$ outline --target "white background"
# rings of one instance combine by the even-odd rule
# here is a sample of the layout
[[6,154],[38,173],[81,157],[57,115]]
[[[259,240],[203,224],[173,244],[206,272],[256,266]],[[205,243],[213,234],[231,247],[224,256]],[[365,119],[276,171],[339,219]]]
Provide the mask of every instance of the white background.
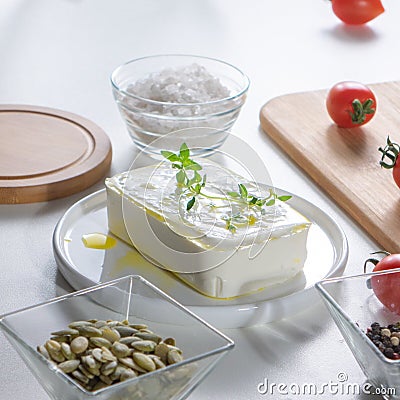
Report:
[[[400,33],[400,3],[396,0],[385,0],[386,12],[366,26],[357,28],[344,27],[333,14],[327,0],[255,0],[251,1],[227,0],[112,0],[0,0],[0,103],[34,104],[62,109],[80,114],[94,121],[106,131],[112,140],[113,154],[112,174],[128,169],[134,150],[110,93],[109,73],[119,64],[133,58],[160,53],[184,53],[205,55],[225,60],[239,67],[250,77],[251,83],[247,101],[235,126],[235,132],[256,149],[265,161],[275,185],[300,195],[323,209],[340,223],[349,240],[350,252],[346,274],[361,272],[363,259],[378,246],[351,220],[260,130],[258,116],[261,106],[271,98],[286,93],[326,88],[341,80],[356,80],[369,83],[399,79],[400,63],[399,41]],[[318,385],[335,380],[339,372],[346,372],[349,382],[363,384],[364,377],[323,305],[318,303],[294,317],[264,326],[225,331],[236,343],[236,349],[221,362],[210,377],[191,395],[189,399],[252,400],[272,397],[257,393],[257,385],[267,377],[270,382],[301,385],[312,382]],[[58,272],[52,253],[51,238],[55,224],[69,206],[85,195],[103,187],[101,182],[83,192],[64,199],[30,205],[0,206],[0,314],[39,302],[72,290]],[[45,400],[47,396],[5,339],[0,335],[0,400],[19,400],[26,399]],[[330,396],[324,397],[360,399],[364,396]],[[301,398],[275,394],[274,398]],[[7,146],[2,142],[0,152]]]

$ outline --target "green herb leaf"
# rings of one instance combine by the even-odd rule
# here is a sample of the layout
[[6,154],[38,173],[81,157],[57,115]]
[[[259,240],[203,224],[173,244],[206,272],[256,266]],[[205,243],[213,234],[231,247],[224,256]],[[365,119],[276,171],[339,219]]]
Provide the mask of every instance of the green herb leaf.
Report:
[[238,192],[230,191],[231,192],[227,192],[227,195],[231,197],[236,198],[240,197],[240,194]]
[[200,194],[202,186],[201,184],[197,183],[194,187],[195,192],[198,194]]
[[202,168],[199,164],[195,162],[191,162],[190,164],[186,165],[184,163],[184,165],[187,170],[191,170],[196,171],[202,170]]
[[174,152],[166,151],[161,151],[162,156],[169,160],[170,161],[178,161],[180,160],[179,156],[173,153]]
[[179,156],[180,156],[182,160],[187,160],[189,158],[190,154],[190,152],[186,144],[187,143],[183,143],[180,148]]
[[185,182],[186,175],[184,171],[181,169],[176,175],[176,179],[179,184],[184,184]]
[[275,204],[275,198],[271,199],[267,202],[264,204],[267,206],[271,206]]
[[257,202],[260,200],[256,197],[254,196],[250,199],[249,203],[250,205],[257,204]]
[[280,200],[280,201],[285,202],[291,199],[293,197],[289,195],[283,195],[281,196],[276,197]]
[[187,204],[186,209],[188,211],[194,206],[195,202],[195,197],[192,197],[191,200],[189,200]]
[[202,178],[200,174],[196,171],[195,172],[193,178],[188,181],[188,185],[189,187],[195,184],[196,183],[200,183],[202,180]]
[[238,184],[239,189],[240,197],[244,199],[247,199],[248,193],[247,189],[244,184]]

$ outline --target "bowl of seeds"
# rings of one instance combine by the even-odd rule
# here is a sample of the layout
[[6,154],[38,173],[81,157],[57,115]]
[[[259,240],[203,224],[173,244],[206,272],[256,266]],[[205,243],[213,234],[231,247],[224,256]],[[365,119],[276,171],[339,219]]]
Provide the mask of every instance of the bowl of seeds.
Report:
[[140,276],[130,276],[76,292],[27,308],[0,316],[0,328],[51,398],[55,400],[88,399],[138,400],[151,399],[185,399],[202,380],[211,372],[218,362],[234,345],[231,340]]
[[386,399],[400,399],[400,315],[393,311],[381,302],[382,298],[381,293],[384,288],[386,296],[396,295],[398,288],[391,286],[390,282],[396,282],[400,276],[400,268],[388,271],[376,272],[327,279],[317,283],[316,287],[337,326],[359,365],[373,388],[369,390],[371,394],[380,394]]

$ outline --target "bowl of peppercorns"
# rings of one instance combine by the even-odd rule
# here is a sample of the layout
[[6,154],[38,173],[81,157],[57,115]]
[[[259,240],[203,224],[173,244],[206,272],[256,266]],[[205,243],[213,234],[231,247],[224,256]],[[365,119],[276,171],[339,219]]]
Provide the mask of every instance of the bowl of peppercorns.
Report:
[[[393,294],[393,301],[396,301],[397,294],[400,288],[397,284],[400,277],[400,269],[394,269],[389,271],[366,273],[357,275],[326,279],[317,283],[316,287],[337,326],[359,365],[370,383],[382,393],[384,398],[391,399],[400,399],[400,315],[393,311],[398,305],[386,301]],[[382,288],[384,289],[386,297],[382,300]]]

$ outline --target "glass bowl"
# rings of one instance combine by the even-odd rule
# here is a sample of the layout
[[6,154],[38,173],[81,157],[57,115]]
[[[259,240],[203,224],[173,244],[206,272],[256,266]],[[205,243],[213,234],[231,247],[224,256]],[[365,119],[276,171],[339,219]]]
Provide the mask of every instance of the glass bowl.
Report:
[[[7,338],[15,348],[31,371],[52,399],[63,400],[111,399],[116,400],[185,399],[212,370],[223,355],[235,346],[232,341],[140,276],[129,276],[54,299],[50,301],[4,315],[0,319],[0,327]],[[50,333],[65,328],[69,323],[88,319],[111,320],[121,321],[127,319],[130,323],[145,324],[153,331],[164,338],[175,337],[177,346],[183,351],[184,360],[168,366],[95,391],[89,391],[85,389],[35,350],[50,338]]]
[[366,335],[367,330],[375,321],[385,327],[400,321],[400,315],[392,312],[379,301],[371,287],[371,278],[375,279],[390,278],[391,274],[400,273],[400,268],[389,271],[327,279],[317,283],[316,287],[347,344],[368,380],[375,388],[375,394],[380,394],[387,399],[400,399],[400,360],[388,359]]
[[[147,153],[159,154],[161,150],[177,151],[182,143],[186,142],[190,148],[197,148],[197,154],[205,154],[221,146],[227,137],[230,129],[235,122],[245,101],[250,81],[246,75],[234,66],[222,61],[206,57],[190,55],[155,55],[132,60],[115,69],[111,76],[112,91],[122,117],[126,124],[129,133],[133,141],[139,148]],[[157,74],[157,78],[153,78],[155,83],[160,81],[159,72],[169,74],[163,82],[167,82],[170,76],[174,76],[171,88],[171,95],[166,94],[166,84],[162,83],[162,92],[151,92],[151,96],[141,97],[138,93],[144,93],[143,89],[138,89],[137,84],[148,78],[152,74]],[[208,73],[213,76],[208,78],[201,99],[206,98],[204,92],[209,93],[214,92],[211,101],[199,101],[199,90],[189,90],[190,79],[182,78],[182,72],[176,73],[177,69],[185,68],[185,76],[192,76],[201,81],[203,74],[197,70],[198,66],[204,67]],[[215,91],[215,85],[219,82],[226,90]],[[180,95],[182,90],[189,95]],[[150,86],[146,85],[147,94]],[[177,96],[182,99],[177,102]]]

